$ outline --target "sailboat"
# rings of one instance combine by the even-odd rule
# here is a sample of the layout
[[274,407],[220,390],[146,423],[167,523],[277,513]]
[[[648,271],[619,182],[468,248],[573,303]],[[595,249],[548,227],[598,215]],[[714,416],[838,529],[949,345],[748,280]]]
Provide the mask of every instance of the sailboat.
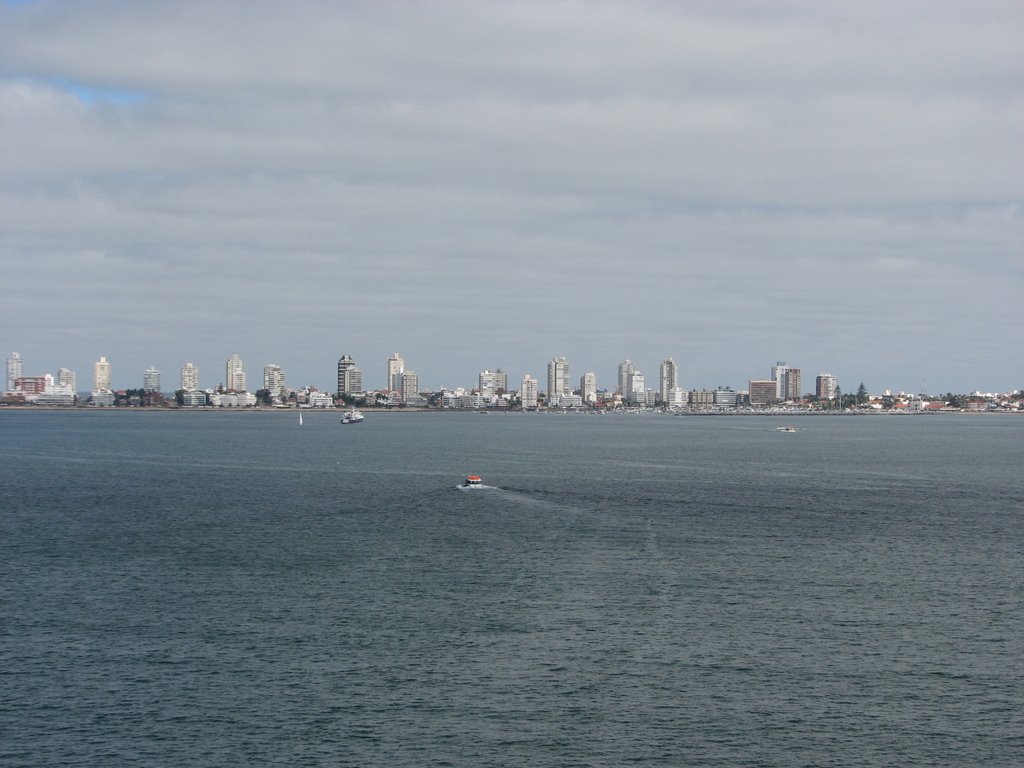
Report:
[[299,426],[302,426],[303,424],[303,416],[301,412],[299,412]]

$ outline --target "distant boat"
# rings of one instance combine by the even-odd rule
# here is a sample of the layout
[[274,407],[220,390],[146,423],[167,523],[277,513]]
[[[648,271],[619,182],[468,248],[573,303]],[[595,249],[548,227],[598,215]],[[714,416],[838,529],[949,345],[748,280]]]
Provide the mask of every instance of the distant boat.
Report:
[[785,432],[790,433],[795,433],[798,429],[794,426],[781,426],[777,427],[777,431]]
[[340,421],[341,424],[357,424],[363,422],[365,417],[353,406],[351,410],[344,413]]
[[301,412],[301,410],[298,415],[299,415],[299,426],[302,426],[303,424],[303,416]]
[[477,487],[482,486],[482,478],[478,475],[468,475],[465,480],[462,487],[466,488]]

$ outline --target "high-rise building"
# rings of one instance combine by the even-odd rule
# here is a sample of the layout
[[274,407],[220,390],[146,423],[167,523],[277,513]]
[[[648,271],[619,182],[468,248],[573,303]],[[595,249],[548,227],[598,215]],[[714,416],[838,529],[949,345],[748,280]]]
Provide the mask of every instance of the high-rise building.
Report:
[[499,369],[496,371],[485,370],[479,373],[478,380],[478,387],[480,394],[486,397],[492,397],[500,390],[505,390],[507,387],[507,376]]
[[787,367],[784,378],[783,383],[784,400],[791,401],[796,401],[802,399],[801,370],[798,368]]
[[149,392],[160,392],[161,376],[160,371],[153,366],[151,366],[144,372],[143,381],[143,390]]
[[559,395],[571,393],[569,365],[565,357],[554,357],[548,364],[548,385],[547,394],[549,398]]
[[730,387],[723,387],[719,386],[714,392],[714,404],[716,408],[735,408],[737,405],[737,393]]
[[635,366],[628,358],[618,365],[618,371],[617,392],[623,396],[623,398],[628,398],[629,391],[628,384],[628,377],[635,372]]
[[752,380],[749,381],[749,401],[751,406],[759,406],[768,405],[778,400],[776,384],[776,380],[774,379]]
[[667,403],[669,400],[669,391],[678,386],[677,366],[672,358],[668,358],[660,365],[659,388],[659,395],[661,403]]
[[226,363],[225,383],[224,386],[227,391],[242,392],[247,391],[246,386],[246,376],[243,362],[237,353],[233,353]]
[[785,378],[787,367],[786,361],[778,361],[771,368],[771,377],[776,385],[776,391],[775,398],[779,400],[785,399]]
[[270,363],[264,366],[263,384],[263,388],[270,392],[271,396],[276,397],[281,397],[286,393],[285,384],[285,374],[282,368],[276,364]]
[[23,376],[23,362],[18,352],[12,352],[6,363],[6,392],[14,392],[16,388],[15,381]]
[[536,408],[538,400],[538,383],[536,379],[527,373],[522,380],[520,394],[521,404],[523,408]]
[[644,374],[634,368],[632,372],[627,375],[626,382],[626,388],[624,396],[628,403],[638,405],[643,405],[647,399],[645,393],[646,387]]
[[198,368],[191,362],[186,362],[181,369],[181,389],[186,392],[190,392],[198,390]]
[[351,396],[363,393],[362,371],[355,364],[354,360],[351,356],[346,354],[341,357],[338,362],[337,375],[337,395],[340,397],[347,395]]
[[401,381],[400,390],[403,403],[408,405],[419,401],[419,379],[417,374],[410,370],[404,370],[401,374]]
[[110,391],[111,387],[111,374],[110,365],[105,356],[101,356],[100,360],[94,363],[94,390],[99,392]]
[[835,399],[838,387],[837,379],[833,374],[823,372],[816,377],[815,384],[815,394],[820,399],[830,400]]
[[75,393],[77,384],[75,372],[63,367],[58,370],[57,377],[57,385],[73,394]]
[[400,392],[402,387],[401,376],[404,371],[404,362],[400,355],[396,352],[387,360],[387,383],[386,387],[392,391]]
[[581,377],[579,389],[583,402],[591,404],[597,401],[597,381],[595,372],[587,372]]

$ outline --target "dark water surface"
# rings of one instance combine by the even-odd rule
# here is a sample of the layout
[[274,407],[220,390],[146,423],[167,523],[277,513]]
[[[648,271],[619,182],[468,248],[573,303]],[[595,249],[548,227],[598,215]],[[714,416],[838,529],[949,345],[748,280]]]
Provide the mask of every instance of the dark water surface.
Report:
[[[1015,766],[1024,764],[1024,419],[1004,416],[803,418],[795,435],[776,432],[780,421],[765,417],[376,415],[360,426],[340,426],[337,414],[296,414],[0,412],[0,764],[7,766],[423,766],[676,766]],[[453,488],[470,471],[495,488],[460,491]]]

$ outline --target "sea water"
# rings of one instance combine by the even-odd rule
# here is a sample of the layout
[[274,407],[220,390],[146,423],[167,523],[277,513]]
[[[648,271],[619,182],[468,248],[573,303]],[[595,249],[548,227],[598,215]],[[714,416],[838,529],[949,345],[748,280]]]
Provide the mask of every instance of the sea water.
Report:
[[[253,412],[0,412],[0,764],[7,766],[513,766],[699,765],[704,766],[1007,766],[1024,764],[1024,482],[1021,471],[1024,419],[995,415],[801,418],[456,414],[368,414],[364,424],[341,426],[335,413]],[[489,489],[455,490],[467,473],[481,474]]]

